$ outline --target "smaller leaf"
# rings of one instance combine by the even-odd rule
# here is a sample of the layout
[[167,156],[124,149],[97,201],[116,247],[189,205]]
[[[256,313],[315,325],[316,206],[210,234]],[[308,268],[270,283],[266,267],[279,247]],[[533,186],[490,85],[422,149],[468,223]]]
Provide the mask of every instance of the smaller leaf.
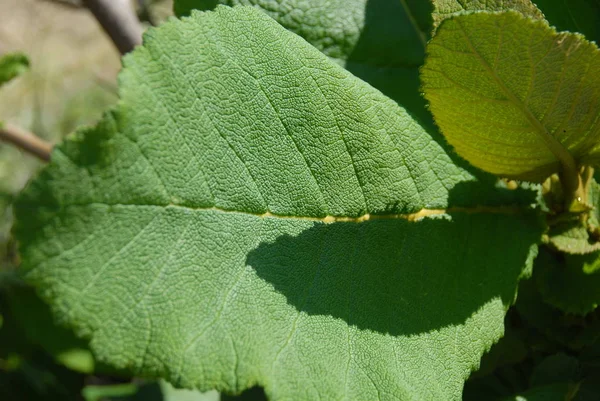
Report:
[[535,263],[534,274],[539,289],[546,302],[568,313],[580,315],[584,315],[594,310],[600,302],[600,270],[590,274],[585,272],[595,269],[585,266],[596,265],[600,256],[600,252],[584,255],[574,255],[553,253],[546,248],[542,248]]
[[[572,350],[580,350],[591,345],[595,344],[600,337],[600,321],[596,320],[586,325],[582,325],[578,322],[567,316],[561,311],[544,302],[536,283],[535,277],[538,273],[540,269],[534,269],[534,278],[520,282],[517,301],[515,307],[519,315],[530,327],[534,328],[542,334],[548,341],[548,346],[555,352],[554,348],[557,343],[567,347]],[[536,260],[536,264],[539,264],[539,260]],[[581,320],[580,317],[575,320]]]
[[438,27],[443,20],[461,13],[472,11],[502,11],[513,10],[521,13],[526,16],[536,19],[542,19],[545,17],[538,8],[529,0],[495,0],[483,2],[480,0],[433,0],[434,10],[432,14],[434,22],[434,29]]
[[539,387],[563,382],[576,382],[581,374],[579,361],[575,358],[562,353],[558,353],[550,356],[541,361],[535,368],[531,377],[531,387]]
[[523,393],[503,399],[502,401],[564,401],[566,395],[570,394],[573,385],[566,383],[556,383],[551,385],[532,388]]
[[592,40],[599,44],[600,40],[600,2],[597,0],[571,0],[567,1],[547,0],[534,0],[550,24],[561,30],[583,33],[588,40]]
[[29,67],[29,61],[27,57],[23,54],[19,53],[11,53],[3,55],[0,59],[0,86],[11,80],[26,71]]
[[556,172],[563,171],[570,177],[576,177],[578,165],[597,165],[600,161],[600,123],[597,118],[600,108],[597,95],[600,90],[600,53],[596,45],[585,40],[580,34],[558,33],[544,21],[534,20],[513,11],[500,13],[479,13],[455,16],[444,21],[428,45],[428,56],[421,73],[425,95],[438,125],[447,139],[460,155],[479,168],[503,177],[539,182]]
[[588,254],[600,250],[600,242],[598,242],[591,236],[586,227],[582,225],[580,221],[576,220],[571,220],[556,225],[550,228],[548,235],[550,244],[559,251],[571,254]]

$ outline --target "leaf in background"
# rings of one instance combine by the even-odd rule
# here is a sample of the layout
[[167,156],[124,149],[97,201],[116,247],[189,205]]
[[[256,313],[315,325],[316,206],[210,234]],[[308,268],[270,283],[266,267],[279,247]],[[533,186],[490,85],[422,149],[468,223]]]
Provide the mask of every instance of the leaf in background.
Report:
[[531,386],[533,387],[549,385],[556,383],[565,383],[567,382],[574,383],[580,380],[581,376],[581,367],[577,358],[562,353],[558,353],[547,357],[538,364],[533,371],[530,382]]
[[566,1],[548,0],[535,0],[535,2],[551,25],[555,26],[558,30],[563,31],[579,32],[586,36],[587,39],[599,43],[600,37],[600,2],[597,0],[570,0]]
[[421,0],[336,0],[332,1],[312,0],[290,0],[280,1],[258,0],[175,0],[174,5],[176,14],[180,16],[189,15],[192,9],[207,10],[213,9],[217,3],[233,6],[238,5],[252,5],[262,10],[286,28],[302,37],[330,58],[399,103],[424,124],[429,124],[434,130],[431,116],[425,108],[425,103],[420,93],[418,68],[423,64],[425,53],[425,45],[431,30],[431,2]]
[[[597,343],[600,338],[600,321],[594,320],[587,324],[582,326],[579,321],[574,322],[562,311],[555,308],[543,301],[543,299],[536,284],[536,280],[537,268],[534,268],[534,276],[532,279],[524,280],[519,284],[518,297],[515,307],[521,317],[532,327],[536,329],[548,339],[554,353],[556,350],[556,343],[567,347],[571,350],[579,350]],[[546,251],[542,248],[539,259],[543,259],[543,252]],[[577,320],[582,320],[579,316]]]
[[575,34],[557,33],[544,22],[528,19],[515,12],[499,13],[479,13],[454,17],[444,21],[428,45],[428,57],[422,72],[425,95],[440,129],[459,154],[479,168],[500,176],[539,182],[562,167],[569,173],[576,174],[576,164],[597,165],[600,160],[600,123],[596,117],[600,111],[600,54],[596,45]]
[[600,256],[599,252],[583,255],[556,254],[544,249],[540,253],[536,261],[535,274],[537,283],[544,300],[550,304],[568,313],[580,315],[584,315],[595,310],[600,302],[600,271],[589,273],[589,266],[597,264]]
[[30,287],[22,285],[13,285],[6,289],[7,302],[11,310],[14,321],[18,324],[25,335],[29,343],[40,347],[60,363],[72,370],[83,373],[92,373],[94,369],[94,361],[86,342],[76,337],[71,331],[56,324],[53,319],[49,308],[35,293]]
[[11,80],[26,71],[29,67],[29,60],[24,54],[20,53],[9,53],[11,54],[6,54],[0,57],[0,86]]
[[513,10],[519,12],[524,15],[536,19],[543,19],[544,15],[542,13],[531,0],[494,0],[481,2],[481,0],[433,0],[433,11],[434,29],[438,27],[443,20],[461,13],[472,11],[502,11]]
[[219,8],[213,13],[194,13],[190,18],[171,21],[145,35],[145,44],[124,59],[120,105],[95,128],[82,131],[55,149],[51,163],[23,194],[15,207],[18,220],[15,230],[27,275],[53,305],[57,315],[89,339],[98,358],[141,375],[160,375],[181,386],[237,392],[260,384],[271,400],[352,399],[459,400],[465,380],[484,352],[503,334],[503,314],[514,299],[517,280],[528,272],[541,231],[536,216],[526,210],[531,201],[522,192],[488,188],[454,163],[443,149],[397,104],[327,59],[320,52],[254,8]]
[[563,401],[568,400],[567,395],[573,391],[572,385],[565,383],[556,383],[551,385],[532,388],[520,394],[503,399],[502,401]]
[[[593,208],[588,212],[584,214],[575,214],[564,220],[551,225],[548,232],[548,239],[551,246],[559,251],[571,254],[587,254],[600,250],[600,185],[593,179],[589,184],[587,200]],[[594,265],[585,265],[592,269]],[[596,268],[600,267],[599,263]]]
[[[3,400],[34,400],[38,401],[71,400],[77,399],[79,390],[85,377],[77,372],[72,371],[57,363],[55,359],[46,353],[38,346],[30,341],[29,334],[23,328],[21,322],[25,317],[16,315],[8,300],[7,287],[13,283],[6,282],[4,273],[0,285],[0,394]],[[63,334],[64,331],[56,331],[52,326],[48,332],[38,334],[43,335]],[[38,311],[33,309],[32,313],[36,315]],[[14,277],[8,279],[13,282]]]

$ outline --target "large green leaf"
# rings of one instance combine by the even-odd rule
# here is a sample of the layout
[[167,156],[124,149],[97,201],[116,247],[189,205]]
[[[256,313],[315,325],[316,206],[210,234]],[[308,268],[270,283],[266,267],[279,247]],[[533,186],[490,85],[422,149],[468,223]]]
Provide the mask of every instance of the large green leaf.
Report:
[[466,12],[475,11],[500,11],[513,10],[521,13],[526,16],[536,19],[543,19],[544,15],[540,11],[530,0],[489,0],[485,1],[479,0],[432,0],[434,9],[432,13],[435,27],[437,27],[443,20],[455,15]]
[[445,20],[428,46],[429,55],[422,72],[425,93],[437,123],[448,140],[462,156],[478,167],[498,175],[540,182],[549,175],[560,170],[575,174],[577,164],[597,164],[600,160],[600,125],[597,116],[600,111],[600,54],[596,45],[576,34],[555,32],[546,22],[529,19],[515,12],[462,15]]
[[429,123],[431,119],[419,90],[418,68],[424,62],[425,46],[431,30],[431,1],[415,0],[337,0],[333,1],[311,0],[286,0],[282,1],[262,0],[175,0],[174,8],[177,15],[189,15],[192,9],[208,10],[214,8],[217,3],[228,5],[252,5],[262,10],[283,26],[302,37],[325,54],[357,76],[395,100],[424,123]]
[[521,192],[489,188],[455,165],[445,151],[397,104],[326,58],[320,52],[254,8],[223,8],[172,21],[146,34],[144,45],[125,58],[120,80],[121,104],[95,128],[80,132],[54,150],[51,163],[23,194],[15,206],[18,221],[15,232],[28,278],[53,305],[57,315],[88,338],[97,358],[142,375],[161,375],[180,385],[236,392],[260,384],[272,400],[350,399],[459,400],[464,381],[485,351],[502,335],[504,312],[514,299],[516,283],[530,265],[540,232],[536,216],[524,210],[531,201]]
[[547,20],[559,30],[565,30],[584,34],[588,40],[592,40],[599,44],[600,38],[600,2],[596,0],[535,0],[535,2],[543,12]]

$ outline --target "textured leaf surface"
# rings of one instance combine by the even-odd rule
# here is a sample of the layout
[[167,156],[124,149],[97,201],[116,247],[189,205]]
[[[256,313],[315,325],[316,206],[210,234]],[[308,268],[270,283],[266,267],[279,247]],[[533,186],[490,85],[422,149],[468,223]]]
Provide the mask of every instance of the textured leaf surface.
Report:
[[433,13],[434,27],[437,27],[445,19],[458,14],[471,11],[500,11],[513,10],[521,13],[526,16],[536,19],[543,19],[544,16],[532,1],[528,0],[433,0]]
[[588,40],[592,40],[599,44],[600,40],[600,2],[596,0],[536,0],[534,1],[544,14],[545,18],[554,26],[559,30],[583,33]]
[[557,33],[543,21],[534,21],[514,12],[500,13],[480,13],[460,16],[445,20],[428,46],[428,57],[422,72],[425,93],[440,129],[459,154],[476,166],[498,175],[535,181],[540,181],[559,169],[560,164],[597,164],[600,156],[600,126],[597,117],[600,110],[600,54],[596,45],[575,34]]
[[188,19],[174,20],[146,34],[144,45],[125,58],[121,81],[121,103],[96,128],[80,132],[54,150],[52,162],[23,194],[16,206],[18,239],[25,269],[61,317],[87,337],[98,358],[143,375],[161,375],[180,385],[234,392],[257,385],[264,386],[271,400],[354,399],[459,400],[464,381],[487,348],[502,335],[504,311],[514,298],[516,283],[529,263],[540,233],[536,217],[520,210],[518,204],[529,204],[519,192],[488,188],[454,165],[443,149],[397,104],[335,64],[310,45],[253,8],[220,8],[214,13],[195,13]]
[[9,53],[11,54],[6,54],[0,57],[0,86],[16,77],[21,74],[28,69],[29,65],[29,61],[27,57],[20,53]]
[[398,102],[423,122],[430,123],[431,117],[424,107],[425,104],[419,90],[418,67],[423,64],[425,52],[425,44],[431,30],[431,2],[421,0],[336,0],[332,1],[312,0],[286,0],[282,1],[260,0],[176,0],[174,4],[176,15],[188,15],[192,9],[208,10],[214,8],[217,3],[233,6],[238,5],[252,5],[265,12],[283,26],[302,37],[332,59],[360,78],[367,82]]

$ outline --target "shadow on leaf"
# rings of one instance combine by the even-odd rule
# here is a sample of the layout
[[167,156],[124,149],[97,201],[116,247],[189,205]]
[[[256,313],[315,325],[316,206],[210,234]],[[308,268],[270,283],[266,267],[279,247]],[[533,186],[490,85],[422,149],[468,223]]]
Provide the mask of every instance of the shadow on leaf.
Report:
[[362,223],[350,223],[318,224],[296,236],[283,235],[271,243],[264,243],[248,254],[247,263],[254,268],[259,276],[273,285],[298,311],[311,315],[329,315],[361,329],[394,335],[409,335],[432,331],[450,325],[460,325],[492,299],[499,297],[507,307],[513,302],[518,279],[522,274],[532,246],[539,237],[534,216],[522,215],[476,214],[457,213],[452,215],[411,222],[402,219],[374,220]]

